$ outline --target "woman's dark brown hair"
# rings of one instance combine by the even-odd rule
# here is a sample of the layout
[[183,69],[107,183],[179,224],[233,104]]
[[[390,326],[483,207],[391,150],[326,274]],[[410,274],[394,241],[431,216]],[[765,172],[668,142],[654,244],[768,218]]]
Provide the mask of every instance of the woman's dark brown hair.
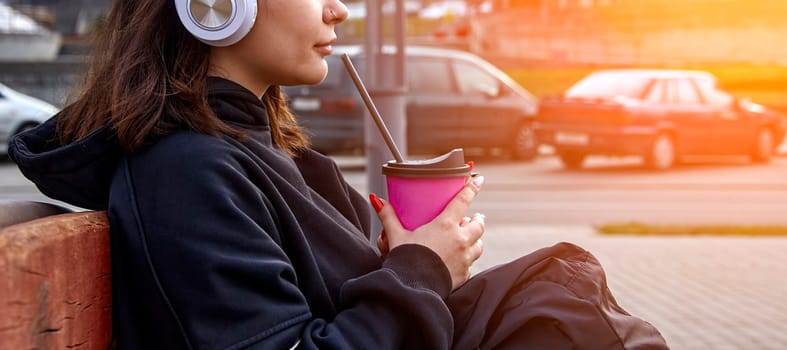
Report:
[[[224,124],[213,112],[207,102],[207,78],[209,66],[209,46],[195,39],[181,24],[172,0],[115,0],[105,21],[100,25],[95,38],[93,56],[81,90],[75,101],[58,116],[57,125],[60,142],[66,143],[83,138],[108,123],[115,130],[120,146],[129,151],[134,151],[175,130],[187,129],[211,135],[225,134],[237,138],[244,135]],[[292,156],[309,143],[289,111],[279,86],[271,86],[261,99],[268,111],[273,141]]]

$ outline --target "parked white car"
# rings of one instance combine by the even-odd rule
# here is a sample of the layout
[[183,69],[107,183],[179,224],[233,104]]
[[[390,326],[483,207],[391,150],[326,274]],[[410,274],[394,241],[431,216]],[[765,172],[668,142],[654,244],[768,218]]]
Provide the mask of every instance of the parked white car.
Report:
[[43,101],[16,91],[0,83],[0,156],[7,156],[8,146],[11,136],[23,131],[34,127],[40,124],[58,112],[58,108],[48,103]]

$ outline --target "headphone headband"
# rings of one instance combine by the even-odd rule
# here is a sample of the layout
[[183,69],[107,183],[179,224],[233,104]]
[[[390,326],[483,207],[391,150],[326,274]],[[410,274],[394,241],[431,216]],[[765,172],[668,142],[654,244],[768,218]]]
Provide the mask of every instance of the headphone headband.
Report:
[[255,21],[257,13],[257,0],[175,0],[176,7],[180,20],[186,29],[199,40],[211,46],[229,46],[238,42],[250,31]]

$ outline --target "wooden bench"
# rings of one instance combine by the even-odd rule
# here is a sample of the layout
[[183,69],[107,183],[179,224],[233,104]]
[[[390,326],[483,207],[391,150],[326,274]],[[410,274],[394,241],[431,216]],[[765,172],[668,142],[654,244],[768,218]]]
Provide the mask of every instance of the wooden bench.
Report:
[[107,350],[112,341],[111,313],[111,271],[109,249],[110,241],[108,220],[105,212],[70,212],[66,209],[49,204],[30,202],[0,202],[0,349],[58,349]]

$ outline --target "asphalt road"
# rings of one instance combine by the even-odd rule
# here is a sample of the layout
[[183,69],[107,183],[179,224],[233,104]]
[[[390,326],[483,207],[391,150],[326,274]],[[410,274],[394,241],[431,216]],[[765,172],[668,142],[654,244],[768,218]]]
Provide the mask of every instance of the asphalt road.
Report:
[[[622,159],[590,158],[584,170],[565,171],[555,157],[545,156],[529,163],[470,156],[475,162],[477,171],[486,177],[484,188],[471,209],[486,214],[488,222],[504,224],[561,225],[592,225],[629,221],[664,224],[787,224],[787,157],[775,158],[771,164],[751,164],[745,158],[705,159],[662,172],[643,169],[636,158]],[[14,165],[6,161],[0,164],[0,199],[14,199],[51,201],[39,193],[19,172]],[[344,167],[347,180],[362,193],[367,193],[366,183],[367,177],[360,158],[337,158]]]

